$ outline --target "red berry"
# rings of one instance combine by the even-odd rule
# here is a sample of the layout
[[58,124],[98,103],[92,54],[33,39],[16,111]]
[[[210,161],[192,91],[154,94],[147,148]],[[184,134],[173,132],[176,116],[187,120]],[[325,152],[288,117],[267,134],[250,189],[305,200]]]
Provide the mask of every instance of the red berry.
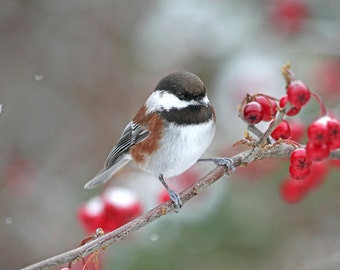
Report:
[[324,117],[323,117],[311,123],[308,127],[307,131],[308,141],[314,145],[316,146],[318,145],[327,144],[328,142],[328,136],[327,119]]
[[262,107],[258,102],[254,101],[247,103],[244,108],[243,113],[245,120],[251,125],[259,123],[263,118],[264,112]]
[[296,180],[290,178],[282,182],[280,192],[283,199],[285,201],[288,203],[293,203],[291,204],[298,203],[306,194],[306,186],[303,180]]
[[288,101],[294,106],[298,108],[300,108],[306,104],[309,100],[311,96],[311,93],[307,86],[301,81],[297,80],[295,80],[290,82],[290,83],[287,87],[287,91]]
[[338,98],[340,93],[339,88],[340,90],[340,62],[338,58],[337,58],[330,60],[326,60],[326,62],[321,63],[321,64],[313,77],[316,79],[316,83],[318,84],[317,89],[323,92],[323,96],[328,99],[330,100],[333,98]]
[[323,116],[315,121],[309,125],[308,130],[308,136],[309,142],[313,143],[315,145],[327,144],[331,151],[340,147],[340,123],[337,119],[329,117],[330,116]]
[[308,142],[306,146],[307,155],[310,160],[313,161],[320,161],[325,159],[329,157],[330,151],[330,150],[327,144],[316,145],[310,142]]
[[[292,107],[285,112],[286,115],[291,117],[296,115],[301,111],[301,107],[293,107],[295,106]],[[279,106],[282,108],[284,108],[286,105],[288,101],[288,96],[286,95],[282,97],[279,102]]]
[[281,99],[279,101],[279,106],[280,108],[284,108],[286,105],[288,101],[288,98],[286,94],[285,96],[281,97]]
[[262,121],[269,121],[275,118],[277,111],[277,106],[276,102],[271,99],[264,96],[257,96],[255,100],[260,104],[264,112]]
[[327,121],[328,139],[328,145],[330,149],[330,150],[334,150],[340,147],[340,123],[337,119],[333,118],[331,118]]
[[290,127],[288,122],[286,120],[282,120],[282,122],[275,128],[271,134],[271,135],[274,140],[283,139],[288,139],[291,135]]
[[300,0],[276,0],[272,2],[271,7],[270,12],[271,10],[271,14],[272,26],[277,27],[280,32],[295,33],[301,30],[303,27],[305,20],[309,13],[308,5],[304,1]]
[[308,159],[306,150],[303,148],[298,148],[293,151],[290,156],[290,165],[299,170],[309,169],[312,164],[312,162]]
[[293,167],[295,166],[290,165],[289,168],[289,172],[291,177],[298,180],[303,179],[310,175],[310,168],[302,168],[304,169]]

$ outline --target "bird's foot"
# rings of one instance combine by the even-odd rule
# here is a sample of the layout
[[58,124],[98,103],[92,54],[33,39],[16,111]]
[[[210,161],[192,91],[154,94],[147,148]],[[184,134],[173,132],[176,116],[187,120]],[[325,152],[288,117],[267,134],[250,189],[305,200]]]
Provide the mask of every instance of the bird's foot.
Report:
[[207,161],[214,162],[215,165],[220,166],[225,166],[226,168],[226,170],[225,175],[228,176],[230,175],[230,172],[234,172],[236,171],[236,167],[234,166],[234,162],[232,159],[224,157],[213,157],[215,158],[210,158],[200,159],[197,161]]
[[177,213],[178,213],[180,208],[181,208],[183,204],[182,202],[179,194],[173,190],[169,188],[168,190],[168,194],[169,194],[171,200],[173,201],[175,205],[175,210],[173,210]]
[[214,163],[218,166],[225,166],[226,168],[225,176],[229,176],[231,171],[232,172],[234,173],[236,171],[236,167],[234,165],[234,161],[232,159],[224,157],[214,157],[216,158],[212,158]]

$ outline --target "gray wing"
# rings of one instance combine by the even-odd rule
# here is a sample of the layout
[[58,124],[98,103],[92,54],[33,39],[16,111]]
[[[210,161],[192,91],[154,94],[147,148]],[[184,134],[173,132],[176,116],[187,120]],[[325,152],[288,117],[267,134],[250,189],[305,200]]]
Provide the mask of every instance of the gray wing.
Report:
[[123,132],[117,145],[112,149],[107,158],[104,166],[106,169],[114,165],[116,161],[120,159],[120,157],[128,152],[130,147],[133,145],[138,143],[145,139],[149,134],[149,131],[144,128],[140,125],[132,121],[126,126],[126,127]]
[[118,143],[113,147],[106,160],[103,170],[98,173],[92,180],[85,184],[84,189],[91,189],[96,187],[106,182],[121,168],[128,163],[131,159],[129,152],[130,147],[144,140],[149,135],[149,131],[140,125],[132,121],[126,126],[123,132]]

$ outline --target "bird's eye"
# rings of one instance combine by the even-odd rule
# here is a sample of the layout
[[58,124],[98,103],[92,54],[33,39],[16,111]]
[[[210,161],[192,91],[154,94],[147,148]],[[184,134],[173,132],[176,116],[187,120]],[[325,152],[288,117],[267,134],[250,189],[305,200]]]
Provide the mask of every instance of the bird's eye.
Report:
[[197,101],[202,99],[202,97],[203,99],[205,95],[199,94],[200,95],[195,95],[194,97],[194,101],[195,99]]
[[180,93],[176,96],[178,96],[178,98],[182,100],[185,99],[186,95],[184,93]]

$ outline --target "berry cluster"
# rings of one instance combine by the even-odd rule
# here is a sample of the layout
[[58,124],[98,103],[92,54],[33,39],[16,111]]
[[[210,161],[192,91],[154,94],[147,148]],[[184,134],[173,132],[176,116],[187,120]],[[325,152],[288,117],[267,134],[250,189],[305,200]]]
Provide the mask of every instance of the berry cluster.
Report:
[[106,232],[111,231],[125,224],[141,214],[142,210],[141,203],[137,199],[136,195],[126,188],[116,188],[108,188],[101,196],[96,196],[78,208],[78,218],[81,224],[87,233],[94,233],[97,228],[101,228]]
[[268,122],[275,118],[277,111],[277,105],[275,99],[265,95],[260,94],[252,96],[248,95],[246,99],[246,104],[244,105],[243,112],[243,116],[246,121],[250,124],[253,125],[258,123],[262,121]]
[[[283,182],[281,188],[281,193],[282,197],[286,202],[295,203],[301,200],[309,191],[319,187],[325,178],[328,172],[328,165],[326,161],[332,151],[340,148],[340,121],[336,118],[330,116],[320,98],[315,94],[301,81],[295,79],[290,69],[289,63],[282,68],[282,72],[286,82],[286,93],[282,98],[278,99],[262,94],[257,94],[253,96],[247,95],[241,104],[239,109],[241,117],[247,122],[250,127],[263,121],[270,121],[269,128],[271,132],[270,134],[272,139],[279,142],[283,141],[293,146],[296,149],[291,153],[289,171],[290,177]],[[320,116],[307,127],[307,141],[305,146],[299,144],[303,133],[304,126],[295,122],[289,123],[286,119],[278,120],[278,111],[282,116],[291,117],[297,115],[301,110],[309,101],[313,96],[318,102],[320,106]]]
[[313,161],[320,161],[325,159],[329,157],[330,151],[340,148],[340,122],[335,118],[331,117],[327,115],[319,118],[310,124],[307,131],[308,141],[306,147],[307,154],[309,158]]
[[[298,80],[290,80],[287,86],[286,95],[279,100],[269,96],[261,94],[257,94],[253,96],[248,95],[243,101],[241,105],[240,111],[242,111],[241,115],[246,122],[250,125],[254,125],[259,123],[262,121],[267,122],[271,121],[270,124],[271,126],[275,121],[278,110],[284,111],[286,116],[293,116],[298,114],[303,106],[310,100],[311,93],[308,87],[302,82]],[[286,120],[282,120],[271,133],[272,138],[276,141],[280,139],[284,140],[290,138],[292,134],[291,129],[291,125]]]

